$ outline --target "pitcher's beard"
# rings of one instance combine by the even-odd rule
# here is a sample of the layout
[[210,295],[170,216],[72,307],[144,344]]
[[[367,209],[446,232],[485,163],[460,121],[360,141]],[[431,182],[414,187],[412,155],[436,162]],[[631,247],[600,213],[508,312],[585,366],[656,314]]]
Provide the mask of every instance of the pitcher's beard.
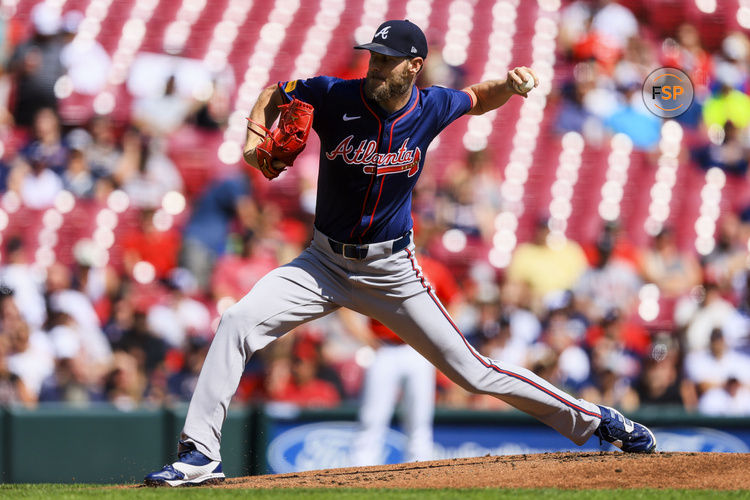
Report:
[[412,82],[407,69],[401,74],[390,81],[386,80],[385,83],[378,86],[375,85],[383,80],[374,80],[370,77],[367,77],[364,88],[365,94],[368,98],[378,103],[382,103],[388,101],[393,98],[403,95],[409,91],[412,84]]

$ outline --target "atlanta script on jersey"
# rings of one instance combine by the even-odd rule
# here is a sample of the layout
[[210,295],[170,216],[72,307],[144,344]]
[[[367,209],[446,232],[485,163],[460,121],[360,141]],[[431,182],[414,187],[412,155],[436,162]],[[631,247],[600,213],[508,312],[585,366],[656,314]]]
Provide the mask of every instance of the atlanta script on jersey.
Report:
[[472,98],[465,92],[439,87],[420,89],[413,87],[409,102],[400,110],[390,115],[364,95],[364,79],[346,80],[323,76],[304,80],[295,80],[278,84],[287,99],[297,98],[315,107],[313,127],[321,139],[320,161],[315,226],[321,232],[341,242],[369,243],[397,239],[411,229],[411,195],[424,164],[425,154],[430,143],[446,126],[472,108]]

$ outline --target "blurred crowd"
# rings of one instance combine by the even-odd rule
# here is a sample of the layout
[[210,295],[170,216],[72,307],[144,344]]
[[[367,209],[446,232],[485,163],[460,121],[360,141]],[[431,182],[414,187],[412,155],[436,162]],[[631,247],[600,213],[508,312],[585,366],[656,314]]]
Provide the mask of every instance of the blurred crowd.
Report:
[[[0,405],[54,403],[81,405],[107,402],[123,409],[188,402],[222,311],[241,298],[266,272],[294,258],[309,242],[312,221],[309,178],[288,176],[272,184],[237,167],[222,167],[194,181],[179,148],[191,140],[219,143],[228,117],[227,95],[218,88],[202,101],[179,94],[171,77],[160,95],[132,99],[127,121],[101,114],[70,124],[62,118],[55,84],[74,73],[71,59],[84,49],[71,46],[80,14],[33,9],[28,34],[6,18],[0,97],[0,137],[4,146],[0,164],[1,206],[43,211],[56,207],[62,193],[71,193],[78,204],[109,207],[113,193],[124,193],[133,216],[104,263],[94,257],[89,244],[76,244],[69,262],[40,262],[33,244],[37,234],[3,232],[0,255]],[[593,242],[551,239],[546,214],[539,212],[531,239],[516,246],[508,268],[494,268],[487,259],[497,214],[503,209],[501,169],[489,151],[469,152],[440,179],[426,167],[414,196],[415,228],[423,256],[432,256],[458,291],[449,306],[460,329],[480,352],[500,362],[523,366],[582,398],[631,411],[643,405],[671,405],[712,415],[750,416],[750,204],[720,216],[714,252],[704,256],[678,245],[672,230],[665,226],[646,247],[634,246],[618,221],[604,223]],[[636,148],[650,151],[658,145],[661,121],[645,110],[639,88],[652,68],[673,65],[685,69],[696,87],[692,110],[678,119],[689,136],[681,160],[693,168],[719,167],[734,176],[747,176],[750,141],[750,40],[745,32],[724,33],[711,48],[702,44],[700,30],[688,23],[655,28],[638,17],[639,12],[612,1],[567,2],[560,14],[558,67],[565,80],[552,97],[559,102],[553,126],[557,133],[580,132],[588,144],[603,144],[613,133],[629,134]],[[364,370],[377,346],[365,345],[350,333],[352,319],[335,314],[304,326],[257,354],[247,367],[235,399],[241,403],[264,401],[328,407],[358,400]],[[504,409],[507,405],[493,398],[467,393],[439,374],[436,404],[450,407]],[[462,86],[463,70],[443,63],[434,49],[421,82]],[[164,199],[184,198],[187,208],[165,222]],[[367,61],[357,58],[334,74],[358,77]],[[89,60],[108,65],[106,51],[88,47]],[[657,296],[658,315],[644,313],[644,303]]]

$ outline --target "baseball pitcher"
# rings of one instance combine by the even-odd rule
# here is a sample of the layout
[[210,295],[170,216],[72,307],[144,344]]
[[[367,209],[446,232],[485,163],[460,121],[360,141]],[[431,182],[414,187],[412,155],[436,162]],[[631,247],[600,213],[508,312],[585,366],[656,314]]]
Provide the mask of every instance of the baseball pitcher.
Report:
[[[626,451],[647,452],[655,449],[655,439],[650,430],[615,411],[568,395],[526,369],[499,363],[478,353],[466,340],[432,290],[419,265],[412,240],[411,195],[422,170],[429,143],[454,120],[466,114],[481,114],[500,107],[515,94],[524,96],[540,83],[532,70],[524,66],[512,69],[506,79],[482,82],[460,90],[437,87],[418,89],[414,82],[427,57],[428,45],[421,29],[405,19],[383,22],[370,43],[354,47],[371,52],[366,79],[344,80],[324,76],[278,83],[262,91],[250,114],[244,159],[271,180],[293,164],[313,127],[321,142],[314,235],[311,245],[294,261],[273,271],[260,280],[246,296],[224,313],[193,394],[178,449],[178,461],[146,476],[145,484],[179,486],[223,481],[220,448],[222,424],[244,368],[252,354],[300,324],[346,307],[382,322],[450,378],[469,391],[494,395],[550,426],[580,446],[594,434]],[[281,110],[278,129],[269,130]]]

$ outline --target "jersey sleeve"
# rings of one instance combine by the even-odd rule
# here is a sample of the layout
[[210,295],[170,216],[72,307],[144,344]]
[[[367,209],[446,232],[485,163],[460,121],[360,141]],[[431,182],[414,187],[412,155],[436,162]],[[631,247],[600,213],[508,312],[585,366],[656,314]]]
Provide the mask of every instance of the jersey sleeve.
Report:
[[462,116],[470,110],[473,106],[473,101],[470,95],[464,91],[441,87],[431,87],[430,97],[435,99],[437,114],[437,121],[438,131],[442,130],[458,118]]
[[284,82],[279,82],[279,87],[287,102],[295,98],[312,105],[314,108],[318,108],[320,104],[324,101],[337,79],[332,77],[322,76],[301,80],[292,80]]

